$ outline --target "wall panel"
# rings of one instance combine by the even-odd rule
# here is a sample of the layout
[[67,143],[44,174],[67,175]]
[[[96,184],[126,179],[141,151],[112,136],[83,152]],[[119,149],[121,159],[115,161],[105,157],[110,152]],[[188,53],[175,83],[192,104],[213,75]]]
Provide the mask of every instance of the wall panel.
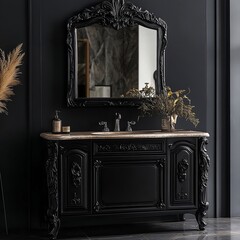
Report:
[[[0,121],[2,128],[0,136],[0,142],[3,147],[1,156],[4,160],[0,162],[0,166],[4,171],[7,205],[10,228],[20,227],[25,228],[28,222],[32,228],[39,228],[46,227],[44,220],[44,210],[46,202],[44,183],[44,163],[42,157],[41,141],[39,135],[42,131],[51,131],[51,122],[55,109],[60,109],[63,124],[70,125],[72,130],[99,130],[98,121],[104,120],[109,122],[109,126],[112,130],[114,123],[114,113],[119,111],[122,115],[121,126],[125,130],[127,121],[137,119],[138,111],[125,108],[105,108],[71,109],[66,108],[67,64],[66,25],[67,20],[73,13],[99,1],[53,0],[49,1],[21,0],[16,1],[2,0],[0,4],[0,29],[1,33],[0,42],[0,47],[7,50],[11,49],[19,42],[24,42],[24,47],[27,53],[23,67],[22,86],[16,88],[16,95],[13,102],[9,103],[9,116],[1,116]],[[132,0],[133,3],[154,13],[166,21],[168,25],[168,44],[166,52],[166,82],[174,89],[191,88],[190,96],[201,122],[197,130],[207,130],[207,52],[208,43],[207,38],[206,1],[178,0],[162,0],[156,1]],[[158,117],[142,119],[134,129],[159,129],[160,125]],[[177,127],[191,129],[194,128],[183,120],[179,120]],[[213,193],[209,192],[210,204],[210,216],[213,212]],[[11,152],[13,143],[16,150]],[[214,148],[213,144],[209,146],[210,150]],[[19,205],[24,207],[19,209]],[[8,24],[5,23],[8,18]]]

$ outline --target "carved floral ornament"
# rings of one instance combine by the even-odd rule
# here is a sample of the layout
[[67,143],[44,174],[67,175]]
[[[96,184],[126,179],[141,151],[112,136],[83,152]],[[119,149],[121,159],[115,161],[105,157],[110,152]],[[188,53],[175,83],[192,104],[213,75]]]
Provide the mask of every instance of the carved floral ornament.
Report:
[[163,144],[161,143],[157,144],[110,144],[99,144],[98,147],[98,152],[124,152],[145,151],[163,151]]
[[74,205],[78,205],[82,202],[81,201],[79,197],[77,197],[77,193],[75,191],[74,195],[74,199],[73,197],[72,202]]
[[109,25],[118,30],[125,27],[129,26],[133,26],[135,23],[135,19],[138,18],[138,19],[159,25],[163,29],[164,33],[164,46],[166,43],[166,37],[167,39],[166,32],[167,26],[165,22],[160,18],[158,18],[153,14],[146,10],[142,10],[142,9],[130,3],[123,0],[106,0],[92,7],[85,9],[76,15],[70,18],[67,27],[68,31],[72,29],[78,23],[91,20],[92,19],[96,19],[100,18],[102,26],[106,26]]
[[72,53],[73,51],[72,47],[73,37],[73,32],[74,28],[81,24],[85,24],[87,21],[89,25],[90,24],[97,22],[105,26],[110,26],[118,30],[125,27],[130,26],[134,26],[136,23],[136,19],[143,23],[143,22],[147,22],[150,24],[156,24],[163,30],[163,34],[162,53],[165,49],[167,44],[167,24],[160,18],[158,18],[153,14],[146,10],[143,10],[129,2],[127,3],[123,0],[106,0],[94,6],[87,8],[75,15],[70,18],[67,25],[68,37],[67,36],[68,51]]
[[75,162],[73,162],[72,165],[71,171],[72,175],[73,183],[76,188],[80,186],[82,178],[82,170],[79,164]]
[[187,171],[189,167],[189,163],[188,163],[187,159],[182,159],[178,164],[178,179],[180,182],[184,182],[186,180],[187,176]]

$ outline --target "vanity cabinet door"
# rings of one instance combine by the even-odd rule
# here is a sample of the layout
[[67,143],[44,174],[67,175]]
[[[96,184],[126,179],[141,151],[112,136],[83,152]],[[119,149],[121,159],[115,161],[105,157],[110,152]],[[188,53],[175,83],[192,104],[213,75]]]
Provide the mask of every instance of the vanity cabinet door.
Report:
[[161,210],[165,209],[165,187],[166,167],[165,156],[153,155],[147,156],[125,156],[119,157],[115,156],[99,157],[94,160],[94,209],[95,213],[127,212],[134,211],[142,211]]
[[88,154],[86,150],[87,148],[83,146],[79,145],[80,146],[74,145],[64,145],[60,147],[60,163],[61,171],[60,170],[61,178],[60,185],[60,189],[61,213],[64,214],[75,213],[82,212],[80,213],[88,212],[89,207],[88,198],[89,191],[88,186]]
[[196,148],[197,143],[195,139],[191,139],[185,140],[184,139],[176,140],[168,140],[169,152],[168,151],[169,171],[169,195],[168,199],[169,199],[168,209],[192,209],[197,208],[197,177],[198,172],[197,170],[198,162],[198,158]]

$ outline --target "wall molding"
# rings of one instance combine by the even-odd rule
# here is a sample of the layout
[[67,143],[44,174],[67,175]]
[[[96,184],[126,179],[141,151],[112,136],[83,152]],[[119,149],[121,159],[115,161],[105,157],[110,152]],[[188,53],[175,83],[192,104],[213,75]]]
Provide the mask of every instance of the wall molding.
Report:
[[215,195],[216,213],[216,217],[230,217],[230,51],[229,43],[230,37],[230,33],[229,31],[230,27],[229,23],[230,17],[229,0],[216,0],[216,137],[215,135],[216,143],[216,190]]
[[[41,181],[36,179],[42,179],[42,177],[44,165],[41,160],[41,141],[39,135],[39,130],[42,129],[42,119],[43,115],[42,111],[43,97],[42,91],[43,75],[43,70],[42,72],[43,64],[43,57],[42,50],[43,52],[42,33],[42,1],[27,0],[28,2],[28,14],[29,30],[28,34],[29,54],[29,67],[28,95],[29,100],[28,105],[29,131],[28,147],[29,151],[29,212],[28,216],[30,229],[38,227],[41,216],[39,216],[39,209],[36,209],[42,204],[37,203],[35,199],[40,199],[41,203],[43,201],[38,195],[38,198],[36,196],[40,192],[33,193],[32,189],[35,188],[42,190]],[[36,168],[38,171],[36,172]]]

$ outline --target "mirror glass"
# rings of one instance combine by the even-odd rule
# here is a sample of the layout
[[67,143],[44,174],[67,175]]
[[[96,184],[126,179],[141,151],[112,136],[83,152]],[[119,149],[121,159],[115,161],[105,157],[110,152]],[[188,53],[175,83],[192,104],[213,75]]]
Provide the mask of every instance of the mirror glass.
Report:
[[158,31],[155,29],[147,28],[141,25],[130,26],[117,30],[109,26],[103,26],[98,24],[94,24],[88,26],[74,29],[75,41],[74,51],[75,65],[75,98],[119,98],[124,96],[131,88],[142,89],[146,82],[155,89],[155,77],[157,69],[157,64],[158,44],[162,44],[158,38]]

